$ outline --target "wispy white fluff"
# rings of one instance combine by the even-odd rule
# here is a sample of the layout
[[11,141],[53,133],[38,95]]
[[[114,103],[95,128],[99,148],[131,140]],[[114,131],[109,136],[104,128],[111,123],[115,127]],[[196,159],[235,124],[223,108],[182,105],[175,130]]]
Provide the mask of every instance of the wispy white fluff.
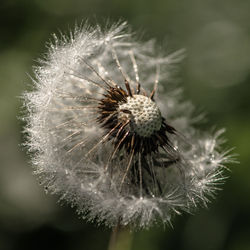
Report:
[[[228,154],[221,149],[221,130],[213,133],[197,131],[194,127],[193,105],[187,101],[183,101],[181,89],[170,82],[172,74],[175,70],[176,64],[182,59],[183,51],[179,51],[166,56],[157,51],[153,41],[139,43],[124,22],[113,26],[104,31],[98,26],[94,28],[85,25],[71,33],[70,36],[54,37],[54,42],[50,44],[46,55],[34,69],[36,77],[34,81],[34,90],[24,94],[25,106],[28,111],[26,131],[28,135],[27,143],[35,170],[41,182],[49,192],[59,195],[61,200],[65,201],[75,207],[79,213],[88,220],[93,220],[111,226],[118,224],[129,225],[133,228],[144,228],[160,222],[164,223],[170,223],[173,216],[184,211],[190,212],[200,204],[206,205],[209,197],[214,195],[223,179],[223,172],[224,164],[230,161]],[[156,167],[151,159],[157,155],[150,155],[147,159],[150,168],[154,169],[156,177],[163,188],[162,194],[155,192],[150,180],[145,180],[151,192],[141,191],[142,195],[138,195],[138,190],[128,184],[123,192],[119,191],[119,171],[123,171],[127,164],[126,154],[121,152],[122,156],[111,163],[111,168],[115,169],[115,175],[111,176],[105,169],[108,157],[113,150],[113,144],[109,141],[99,145],[95,149],[95,156],[91,157],[86,154],[96,143],[102,139],[104,131],[98,123],[94,121],[95,116],[94,99],[100,99],[104,91],[93,82],[104,85],[103,81],[86,65],[86,61],[95,68],[103,79],[109,78],[124,89],[124,80],[112,56],[112,49],[115,49],[123,70],[134,87],[136,75],[129,54],[132,50],[136,60],[142,88],[150,92],[153,88],[156,73],[156,65],[160,66],[159,85],[156,97],[156,102],[167,122],[177,129],[184,136],[171,136],[171,141],[181,157],[181,161],[167,168]]]

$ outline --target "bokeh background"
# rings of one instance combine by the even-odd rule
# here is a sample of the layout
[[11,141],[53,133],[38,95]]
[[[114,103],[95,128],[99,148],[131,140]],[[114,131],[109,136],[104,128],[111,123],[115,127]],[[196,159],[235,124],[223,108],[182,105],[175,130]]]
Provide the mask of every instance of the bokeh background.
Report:
[[180,66],[179,79],[185,90],[185,97],[192,100],[198,109],[207,112],[207,122],[201,125],[205,129],[211,129],[214,125],[218,128],[227,127],[225,148],[235,147],[234,152],[241,164],[231,164],[229,178],[215,201],[210,204],[209,208],[199,210],[196,215],[184,215],[175,219],[172,228],[153,228],[147,231],[142,231],[134,233],[132,250],[162,250],[166,249],[197,250],[250,250],[250,244],[250,76],[250,0],[191,0],[187,1],[167,0],[19,0],[1,0],[0,7],[0,250],[25,250],[42,249],[65,250],[99,250],[107,248],[110,230],[87,223],[79,218],[71,208],[59,204],[56,197],[46,195],[33,175],[27,154],[19,145],[23,142],[22,130],[23,122],[16,118],[21,115],[21,102],[19,97],[23,91],[30,88],[32,72],[32,65],[36,64],[36,59],[46,51],[46,43],[51,38],[51,34],[69,30],[77,22],[88,19],[90,23],[105,23],[108,17],[111,22],[121,19],[127,20],[133,29],[145,34],[142,39],[156,37],[159,46],[167,51],[172,51],[182,48],[187,48],[187,57]]

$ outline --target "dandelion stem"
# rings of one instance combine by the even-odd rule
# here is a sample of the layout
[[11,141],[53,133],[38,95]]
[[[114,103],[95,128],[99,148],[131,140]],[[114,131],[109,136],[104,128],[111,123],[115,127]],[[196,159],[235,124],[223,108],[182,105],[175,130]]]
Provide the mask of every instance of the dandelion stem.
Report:
[[127,250],[131,249],[132,243],[132,234],[127,227],[123,227],[118,223],[113,229],[113,230],[111,234],[109,243],[108,248],[108,250]]

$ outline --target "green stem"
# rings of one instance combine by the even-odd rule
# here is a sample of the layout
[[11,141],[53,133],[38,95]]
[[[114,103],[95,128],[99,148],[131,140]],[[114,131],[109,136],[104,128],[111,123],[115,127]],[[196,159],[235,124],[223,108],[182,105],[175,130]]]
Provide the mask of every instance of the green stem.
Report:
[[132,234],[127,227],[123,227],[119,224],[116,224],[118,225],[114,227],[111,234],[109,243],[108,250],[130,250],[132,245]]

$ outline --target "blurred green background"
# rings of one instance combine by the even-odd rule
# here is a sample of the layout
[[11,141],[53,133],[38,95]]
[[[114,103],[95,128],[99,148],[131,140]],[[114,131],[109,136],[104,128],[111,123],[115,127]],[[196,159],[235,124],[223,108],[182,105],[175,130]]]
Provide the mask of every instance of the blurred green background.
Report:
[[187,1],[167,0],[42,0],[1,0],[0,8],[0,178],[0,250],[28,250],[39,249],[70,250],[91,249],[99,250],[107,248],[110,231],[103,227],[97,227],[78,218],[73,209],[59,204],[56,197],[46,195],[34,176],[25,151],[19,145],[24,141],[21,132],[23,124],[16,116],[20,116],[21,102],[18,98],[23,91],[29,88],[31,81],[28,75],[32,75],[32,65],[36,64],[35,60],[46,51],[46,43],[51,38],[51,34],[69,30],[77,22],[88,19],[90,23],[103,23],[109,18],[112,22],[121,19],[127,20],[134,30],[144,33],[143,39],[156,37],[160,46],[170,52],[182,48],[187,48],[187,57],[182,64],[179,76],[185,89],[185,97],[192,100],[198,109],[206,111],[208,120],[201,126],[206,129],[226,127],[227,148],[235,147],[240,164],[232,164],[230,176],[216,200],[211,203],[208,209],[200,209],[196,215],[184,215],[176,218],[173,223],[174,228],[153,228],[148,231],[135,232],[132,245],[132,250],[162,250],[166,249],[197,250],[250,250],[250,159],[249,155],[250,139],[250,0],[191,0]]

